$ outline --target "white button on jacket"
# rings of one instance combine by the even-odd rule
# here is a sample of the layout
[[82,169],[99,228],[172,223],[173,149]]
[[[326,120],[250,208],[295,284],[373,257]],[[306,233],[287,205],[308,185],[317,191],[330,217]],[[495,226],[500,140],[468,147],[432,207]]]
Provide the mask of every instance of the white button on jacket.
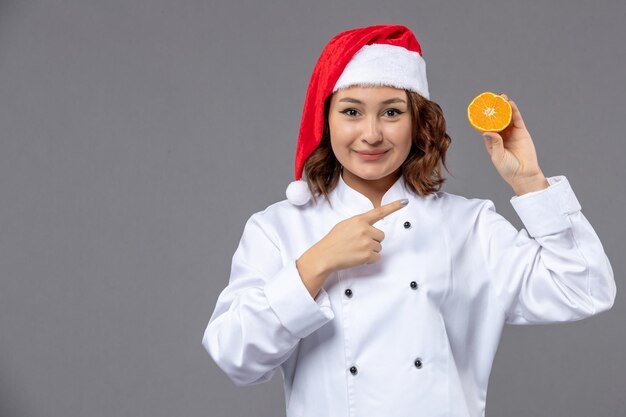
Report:
[[326,235],[337,222],[374,208],[369,198],[348,186],[340,176],[338,184],[330,193],[332,207],[321,197],[302,206],[295,206],[284,199],[249,217],[233,257],[229,282],[219,297],[202,339],[205,350],[238,387],[268,381],[279,368],[283,377],[287,417],[484,417],[488,380],[504,323],[517,325],[574,321],[611,309],[617,292],[611,266],[599,238],[581,211],[581,207],[565,176],[548,177],[549,188],[513,197],[510,201],[526,228],[519,231],[496,211],[492,201],[439,192],[423,198],[408,190],[402,175],[383,196],[381,205],[406,197],[410,203],[373,224],[385,233],[380,261],[332,272],[314,300],[301,280],[294,261]]

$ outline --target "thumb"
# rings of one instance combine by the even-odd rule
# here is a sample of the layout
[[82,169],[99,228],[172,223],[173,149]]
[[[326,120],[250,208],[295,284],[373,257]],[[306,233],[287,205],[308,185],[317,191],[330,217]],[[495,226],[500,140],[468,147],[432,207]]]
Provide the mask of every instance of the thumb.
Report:
[[483,133],[483,137],[485,145],[490,156],[492,160],[498,161],[502,160],[504,151],[503,140],[499,134],[495,132],[486,132],[488,133]]

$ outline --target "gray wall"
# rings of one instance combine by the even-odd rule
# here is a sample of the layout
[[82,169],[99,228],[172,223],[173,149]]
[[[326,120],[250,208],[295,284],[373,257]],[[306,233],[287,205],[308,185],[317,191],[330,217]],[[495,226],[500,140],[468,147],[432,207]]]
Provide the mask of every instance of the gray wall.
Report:
[[626,77],[626,4],[622,1],[368,1],[240,1],[2,0],[0,4],[0,409],[1,417],[234,416],[272,417],[285,415],[280,372],[268,384],[236,388],[201,347],[201,338],[219,293],[227,283],[231,259],[248,216],[281,198],[293,175],[293,160],[301,110],[311,70],[325,43],[342,29],[379,23],[403,23],[411,28],[423,46],[432,98],[444,108],[453,142],[448,155],[452,174],[443,191],[494,200],[499,211],[518,228],[523,227],[508,201],[514,194],[492,166],[479,134],[466,121],[466,105],[481,90],[503,91],[518,104],[535,142],[544,174],[567,176],[606,249],[618,282],[618,300],[611,311],[579,322],[545,326],[506,327],[491,375],[486,416],[614,417],[626,415],[625,290],[621,290],[626,263],[624,248]]

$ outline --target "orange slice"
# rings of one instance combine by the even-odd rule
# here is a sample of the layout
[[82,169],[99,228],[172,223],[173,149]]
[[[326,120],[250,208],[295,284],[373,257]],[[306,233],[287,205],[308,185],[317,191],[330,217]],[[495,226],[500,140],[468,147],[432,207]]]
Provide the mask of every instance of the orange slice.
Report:
[[473,128],[481,132],[499,132],[503,130],[510,124],[512,117],[512,110],[511,106],[507,100],[501,96],[490,92],[483,92],[474,98],[467,108],[467,114],[469,122]]

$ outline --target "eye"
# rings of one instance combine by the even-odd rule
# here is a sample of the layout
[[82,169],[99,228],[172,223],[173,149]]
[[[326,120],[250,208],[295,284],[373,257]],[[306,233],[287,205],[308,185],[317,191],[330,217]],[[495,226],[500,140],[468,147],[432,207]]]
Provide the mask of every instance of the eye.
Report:
[[391,114],[390,116],[395,117],[393,116],[398,116],[404,113],[405,112],[402,112],[397,109],[389,109],[384,112],[387,114],[389,114],[389,112],[395,112],[395,114]]
[[352,108],[349,108],[342,111],[340,111],[340,113],[345,114],[349,116],[356,116],[356,114],[352,114],[348,112],[357,112],[357,110]]

